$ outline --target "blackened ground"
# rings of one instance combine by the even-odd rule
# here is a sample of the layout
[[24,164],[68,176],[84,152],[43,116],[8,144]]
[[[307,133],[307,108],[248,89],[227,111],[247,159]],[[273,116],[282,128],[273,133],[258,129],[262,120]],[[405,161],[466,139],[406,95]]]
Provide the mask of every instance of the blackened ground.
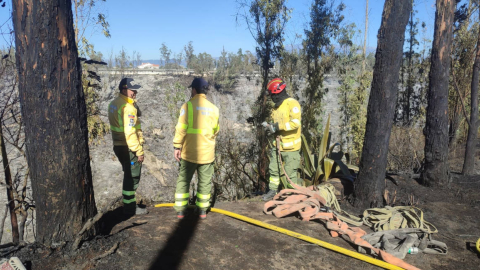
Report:
[[[243,222],[217,213],[209,213],[206,220],[199,220],[195,213],[189,212],[183,221],[178,221],[173,208],[157,208],[149,207],[150,214],[135,217],[125,220],[120,217],[121,207],[109,213],[103,226],[104,235],[83,243],[78,252],[66,252],[68,246],[54,250],[48,250],[35,246],[25,247],[14,255],[19,256],[28,265],[29,269],[100,269],[104,270],[131,269],[293,269],[380,269],[372,265],[288,236]],[[460,177],[453,175],[454,183],[448,188],[434,190],[420,185],[413,179],[395,177],[398,186],[388,182],[388,187],[391,193],[397,192],[396,205],[409,201],[413,197],[418,206],[424,210],[424,218],[438,228],[439,233],[434,235],[434,239],[447,243],[449,250],[446,256],[420,254],[407,256],[405,260],[421,269],[479,269],[480,256],[468,247],[480,237],[479,215],[480,199],[480,177]],[[263,204],[258,197],[249,201],[233,202],[219,202],[214,207],[227,210],[319,239],[352,250],[353,246],[341,238],[332,238],[321,222],[304,222],[293,216],[280,219],[262,213]],[[113,253],[103,258],[97,258],[110,250],[115,245],[119,246]]]

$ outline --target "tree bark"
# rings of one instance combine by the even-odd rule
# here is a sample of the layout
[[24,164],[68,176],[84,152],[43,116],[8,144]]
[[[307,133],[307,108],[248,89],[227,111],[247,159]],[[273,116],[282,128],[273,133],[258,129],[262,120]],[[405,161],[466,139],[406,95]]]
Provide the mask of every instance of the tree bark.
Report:
[[424,169],[421,175],[422,183],[427,186],[441,186],[446,185],[449,181],[448,148],[449,139],[448,136],[448,102],[449,80],[451,56],[450,58],[453,36],[453,24],[456,0],[436,0],[436,8],[434,38],[432,46],[431,63],[431,67],[429,76],[428,103],[426,118],[426,125],[424,130],[425,138],[425,158]]
[[[5,142],[3,135],[3,127],[0,121],[0,144],[4,173],[6,185],[8,203],[7,203],[9,210],[10,214],[10,218],[12,230],[12,242],[15,244],[19,244],[20,238],[18,226],[17,215],[15,211],[15,202],[13,192],[13,187],[14,189],[12,178]],[[3,229],[3,225],[0,229],[1,230]]]
[[387,160],[388,147],[391,130],[394,118],[395,105],[397,97],[399,72],[402,59],[405,31],[412,5],[412,0],[387,0],[384,5],[381,26],[378,33],[378,39],[373,78],[369,100],[366,129],[364,142],[360,164],[360,169],[358,178],[356,182],[356,188],[357,204],[365,206],[370,205],[379,205],[383,203],[382,196]]
[[51,247],[75,239],[75,234],[81,230],[85,221],[94,216],[97,212],[94,197],[88,145],[87,116],[83,90],[81,83],[81,69],[75,39],[71,0],[13,0],[13,16],[16,50],[16,61],[19,77],[19,87],[22,116],[24,120],[27,161],[30,169],[32,186],[36,209],[37,227],[37,242]]
[[476,144],[478,132],[478,119],[479,115],[478,104],[478,92],[479,82],[480,60],[480,29],[479,31],[477,42],[476,56],[474,64],[472,73],[471,92],[471,108],[470,123],[468,131],[465,154],[465,158],[462,173],[464,175],[474,175],[475,163]]

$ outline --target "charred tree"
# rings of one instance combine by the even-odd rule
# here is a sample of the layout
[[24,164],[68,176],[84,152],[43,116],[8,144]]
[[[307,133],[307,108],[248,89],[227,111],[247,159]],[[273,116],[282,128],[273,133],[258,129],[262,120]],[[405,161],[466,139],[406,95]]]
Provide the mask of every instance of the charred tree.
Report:
[[467,139],[465,152],[465,156],[463,168],[462,173],[464,175],[474,175],[475,162],[476,144],[478,132],[478,116],[479,118],[478,99],[479,76],[480,66],[480,29],[479,31],[477,42],[476,55],[475,61],[473,66],[471,88],[471,112]]
[[75,239],[75,234],[81,230],[84,222],[96,214],[96,209],[93,190],[88,143],[86,106],[81,81],[81,68],[78,56],[73,25],[71,0],[13,0],[13,19],[16,49],[16,64],[18,71],[21,108],[25,126],[26,150],[36,208],[37,228],[37,242],[50,246]]
[[412,5],[412,0],[387,0],[384,5],[384,9],[382,17],[382,22],[378,34],[378,39],[372,85],[369,99],[366,129],[364,142],[360,164],[360,169],[358,178],[356,182],[356,204],[364,206],[376,206],[383,203],[382,196],[387,160],[387,156],[389,140],[394,118],[395,105],[397,97],[399,72],[402,60],[405,31]]
[[421,174],[422,183],[427,186],[441,186],[447,184],[449,180],[448,149],[449,140],[448,135],[448,102],[449,80],[451,57],[450,57],[453,38],[453,25],[456,0],[436,0],[436,9],[434,35],[431,57],[431,67],[429,77],[429,87],[427,97],[428,103],[426,117],[426,125],[424,130],[425,138],[425,154],[424,169]]
[[[269,79],[270,69],[274,67],[274,61],[280,58],[283,49],[283,39],[285,26],[289,19],[290,10],[286,5],[286,0],[265,1],[263,0],[239,0],[239,13],[237,13],[238,18],[243,19],[256,42],[256,46],[257,63],[260,67],[260,72],[262,80],[262,87],[255,104],[253,115],[248,121],[254,122],[258,124],[266,120],[270,112],[270,108],[267,102],[267,96],[264,95]],[[268,141],[266,138],[264,130],[258,125],[256,137],[258,141],[258,147],[254,150],[258,153],[259,159],[257,165],[258,179],[258,183],[266,182],[268,167],[268,159],[266,150],[268,147]]]

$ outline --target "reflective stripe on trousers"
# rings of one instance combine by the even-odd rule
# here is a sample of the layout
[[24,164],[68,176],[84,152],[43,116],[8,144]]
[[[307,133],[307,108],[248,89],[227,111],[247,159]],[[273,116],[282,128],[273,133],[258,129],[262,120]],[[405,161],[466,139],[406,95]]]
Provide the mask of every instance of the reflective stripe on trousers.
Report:
[[270,175],[269,181],[276,186],[278,186],[280,183],[280,178],[276,177],[271,177]]
[[140,178],[141,174],[142,163],[138,162],[138,157],[132,152],[128,148],[128,146],[114,146],[114,151],[119,161],[122,165],[123,173],[123,185],[122,192],[124,207],[128,208],[127,211],[134,211],[136,203],[136,191],[139,185]]
[[[269,189],[277,190],[281,182],[285,188],[292,188],[286,179],[278,157],[277,148],[272,148],[269,155],[270,159],[269,170],[270,179],[269,184]],[[291,152],[281,152],[282,160],[285,164],[284,163],[284,168],[287,174],[292,181],[297,184],[302,184],[303,180],[297,176],[297,171],[300,165],[300,155],[299,151],[293,151]]]
[[211,197],[210,193],[211,191],[211,179],[213,175],[214,170],[213,163],[207,164],[198,164],[189,162],[185,160],[181,160],[180,165],[181,163],[179,174],[177,181],[175,196],[175,203],[174,207],[177,212],[183,211],[188,203],[189,191],[191,181],[193,176],[196,171],[198,175],[197,196],[196,205],[202,209],[207,209],[210,205],[209,201]]
[[180,207],[184,206],[188,204],[189,194],[190,193],[175,193],[175,206],[180,206]]
[[211,197],[211,194],[203,194],[197,193],[197,197],[196,204],[199,208],[208,208],[210,206],[210,202],[209,201]]

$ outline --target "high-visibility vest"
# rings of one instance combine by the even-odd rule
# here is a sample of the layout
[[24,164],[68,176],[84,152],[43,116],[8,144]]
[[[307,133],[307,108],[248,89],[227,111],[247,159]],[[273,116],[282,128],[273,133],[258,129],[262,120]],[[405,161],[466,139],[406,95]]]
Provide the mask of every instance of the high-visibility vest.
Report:
[[[280,150],[285,152],[292,151],[298,151],[301,147],[301,109],[300,105],[298,101],[292,98],[287,98],[279,107],[272,110],[271,116],[274,123],[278,123],[279,131],[277,134],[279,134],[281,139],[281,143]],[[276,143],[274,141],[274,146]]]
[[176,129],[175,136],[173,141],[174,147],[183,149],[182,150],[181,158],[187,161],[198,164],[207,164],[213,162],[215,157],[215,139],[219,131],[219,111],[217,107],[209,101],[206,98],[205,94],[197,94],[191,99],[189,101],[182,105]]
[[110,128],[112,135],[113,145],[128,146],[131,151],[136,153],[137,157],[144,154],[143,147],[144,140],[140,120],[137,114],[137,110],[134,105],[134,100],[120,93],[119,96],[110,103],[108,109],[108,116],[110,124]]

